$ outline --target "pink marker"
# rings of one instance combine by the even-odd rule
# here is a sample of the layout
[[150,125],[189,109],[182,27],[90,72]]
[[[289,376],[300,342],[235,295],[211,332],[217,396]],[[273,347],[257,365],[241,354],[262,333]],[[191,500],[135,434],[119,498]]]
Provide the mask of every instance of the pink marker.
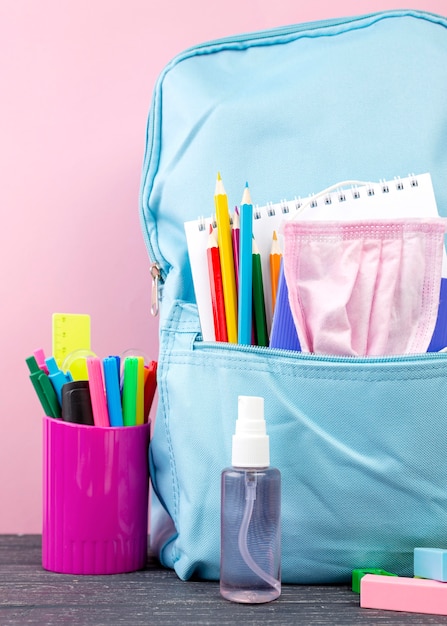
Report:
[[45,354],[43,349],[39,347],[39,349],[34,350],[33,354],[40,369],[46,373],[48,376],[49,372],[49,371],[45,361]]
[[432,580],[367,574],[362,577],[360,584],[360,606],[363,608],[380,609],[430,614],[447,615],[447,587],[446,583]]
[[109,427],[110,423],[108,412],[102,372],[101,360],[97,357],[87,357],[86,361],[89,379],[89,384],[92,408],[94,422],[96,426]]

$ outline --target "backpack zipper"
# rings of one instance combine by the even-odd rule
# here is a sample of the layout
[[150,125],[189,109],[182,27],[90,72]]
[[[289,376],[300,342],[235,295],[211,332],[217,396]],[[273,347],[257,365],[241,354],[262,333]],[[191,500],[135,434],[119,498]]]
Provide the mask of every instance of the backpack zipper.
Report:
[[292,350],[250,345],[225,343],[226,342],[202,342],[200,333],[193,344],[193,349],[202,351],[217,350],[225,352],[234,352],[235,351],[247,354],[256,354],[260,355],[267,354],[270,356],[289,358],[312,362],[339,363],[350,364],[348,363],[365,364],[408,363],[416,363],[422,361],[439,361],[446,360],[447,356],[447,352],[443,351],[396,355],[363,357],[355,356],[331,355],[310,353]]
[[152,278],[151,301],[151,312],[152,316],[157,317],[159,310],[159,292],[160,270],[160,266],[156,263],[152,263],[150,267],[150,271]]

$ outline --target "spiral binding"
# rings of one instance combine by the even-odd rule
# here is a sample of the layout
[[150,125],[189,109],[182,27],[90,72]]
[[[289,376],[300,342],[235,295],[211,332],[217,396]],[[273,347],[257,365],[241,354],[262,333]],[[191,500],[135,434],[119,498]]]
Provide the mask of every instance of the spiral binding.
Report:
[[[366,181],[350,180],[340,182],[306,198],[298,197],[291,201],[283,199],[277,203],[269,202],[264,206],[255,205],[253,209],[253,220],[258,220],[276,216],[278,211],[287,219],[292,219],[303,212],[307,207],[314,208],[318,207],[321,200],[325,205],[353,201],[373,197],[379,194],[388,194],[394,191],[400,192],[408,188],[419,187],[418,176],[412,173],[405,179],[397,176],[391,181],[383,179],[376,183]],[[199,231],[203,231],[210,225],[210,219],[200,215],[197,221]],[[216,221],[212,217],[211,222],[215,229]]]
[[[365,181],[349,180],[340,182],[327,188],[316,194],[312,194],[307,199],[295,198],[293,202],[288,202],[281,200],[276,206],[272,203],[267,203],[267,216],[274,216],[279,209],[286,219],[290,216],[291,219],[304,211],[307,207],[314,208],[318,207],[321,201],[326,205],[330,205],[336,202],[341,203],[350,200],[358,200],[365,197],[368,198],[381,194],[388,194],[393,189],[396,191],[403,191],[408,184],[411,189],[419,185],[417,176],[411,173],[405,180],[395,176],[393,181],[380,180],[379,183],[374,183]],[[262,218],[262,213],[257,206],[257,215],[256,220]],[[294,211],[291,215],[291,206]]]

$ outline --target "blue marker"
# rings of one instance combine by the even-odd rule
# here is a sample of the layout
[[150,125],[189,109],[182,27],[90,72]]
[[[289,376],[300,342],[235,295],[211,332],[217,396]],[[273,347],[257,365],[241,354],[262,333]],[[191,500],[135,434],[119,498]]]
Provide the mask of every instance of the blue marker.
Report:
[[61,370],[59,368],[54,357],[45,358],[45,362],[48,369],[48,376],[52,384],[55,391],[60,404],[62,405],[62,386],[68,382],[73,381],[72,376],[69,370],[66,374]]
[[114,356],[104,357],[103,364],[108,410],[110,422],[110,426],[115,427],[124,425],[121,401],[120,384],[119,375],[120,361],[119,357]]

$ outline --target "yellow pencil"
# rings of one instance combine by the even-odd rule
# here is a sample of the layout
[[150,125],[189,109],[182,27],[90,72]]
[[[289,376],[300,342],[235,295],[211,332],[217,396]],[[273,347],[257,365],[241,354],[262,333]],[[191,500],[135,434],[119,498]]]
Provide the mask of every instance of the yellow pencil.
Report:
[[276,231],[273,231],[273,235],[271,251],[270,256],[270,270],[271,284],[272,306],[272,313],[274,313],[275,308],[277,291],[278,285],[281,262],[282,256],[281,251],[278,240]]
[[215,194],[215,201],[218,241],[221,266],[225,308],[225,312],[227,327],[228,341],[232,343],[237,343],[238,339],[237,332],[238,316],[237,309],[237,297],[234,266],[234,262],[228,200],[220,174],[217,175]]

